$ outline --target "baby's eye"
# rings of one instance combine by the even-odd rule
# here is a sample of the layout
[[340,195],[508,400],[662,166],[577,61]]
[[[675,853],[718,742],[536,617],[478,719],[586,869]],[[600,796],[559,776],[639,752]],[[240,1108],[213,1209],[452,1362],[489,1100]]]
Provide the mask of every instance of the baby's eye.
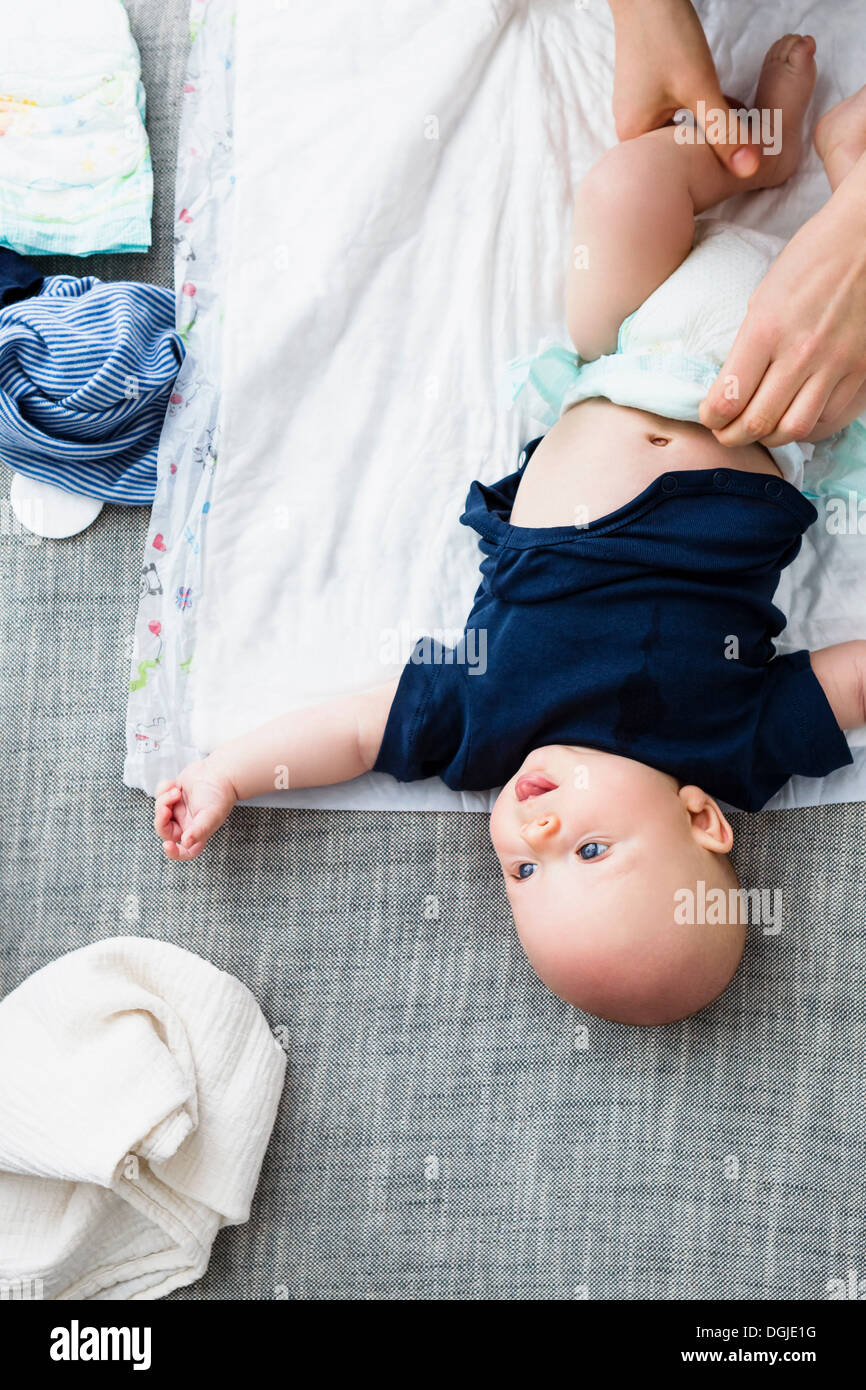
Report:
[[662,447],[671,441],[668,437],[657,435],[649,436],[649,442],[656,446]]
[[588,861],[600,856],[610,847],[608,845],[600,842],[588,842],[580,847],[577,853],[583,860]]
[[524,879],[530,877],[536,868],[535,864],[526,862],[528,863],[523,863],[518,866],[517,877],[520,879]]

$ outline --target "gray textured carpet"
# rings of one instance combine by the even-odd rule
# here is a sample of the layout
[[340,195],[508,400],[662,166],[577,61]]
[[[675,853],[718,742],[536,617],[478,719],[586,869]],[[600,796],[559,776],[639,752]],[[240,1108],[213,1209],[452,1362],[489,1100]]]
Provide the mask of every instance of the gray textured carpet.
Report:
[[[207,1277],[175,1298],[570,1299],[821,1298],[828,1278],[866,1266],[863,1124],[866,991],[862,806],[736,818],[738,866],[746,883],[782,890],[783,929],[775,938],[752,929],[746,964],[723,1000],[696,1020],[664,1030],[626,1029],[586,1019],[548,995],[529,973],[512,932],[482,816],[241,811],[219,835],[204,860],[183,867],[166,863],[151,832],[151,803],[121,786],[127,636],[132,627],[145,529],[144,512],[106,509],[92,529],[69,542],[28,544],[8,529],[0,537],[0,724],[3,742],[2,990],[69,949],[124,931],[171,940],[234,972],[250,987],[288,1047],[288,1082],[250,1223],[220,1235]],[[96,258],[87,265],[106,277],[171,279],[171,226],[175,131],[186,40],[185,0],[138,0],[130,9],[143,60],[157,181],[156,244],[149,257]],[[56,260],[51,268],[81,270],[81,263]]]

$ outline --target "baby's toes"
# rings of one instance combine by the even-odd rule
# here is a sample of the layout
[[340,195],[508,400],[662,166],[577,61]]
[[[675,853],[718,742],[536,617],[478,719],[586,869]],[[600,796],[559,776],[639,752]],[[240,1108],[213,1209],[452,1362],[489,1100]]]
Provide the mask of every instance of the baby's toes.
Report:
[[799,74],[807,74],[813,65],[813,61],[816,50],[815,39],[810,35],[791,35],[786,37],[791,41],[787,44],[783,61],[790,69]]
[[777,64],[786,66],[793,72],[800,73],[807,72],[816,51],[815,42],[811,35],[801,35],[797,33],[788,33],[771,45],[765,56],[764,65]]

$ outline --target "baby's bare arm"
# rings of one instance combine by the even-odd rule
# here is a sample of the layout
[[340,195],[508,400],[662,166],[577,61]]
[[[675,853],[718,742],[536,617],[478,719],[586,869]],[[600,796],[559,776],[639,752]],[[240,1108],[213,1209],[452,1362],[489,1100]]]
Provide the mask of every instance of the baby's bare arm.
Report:
[[396,679],[376,688],[283,715],[219,747],[206,758],[187,765],[176,779],[161,783],[157,791],[153,825],[170,860],[196,859],[214,832],[223,824],[237,801],[278,789],[308,787],[350,780],[373,768],[380,747],[397,684]]
[[394,680],[367,691],[338,698],[316,706],[289,712],[217,748],[206,761],[210,769],[229,778],[240,801],[274,790],[278,786],[297,788],[326,785],[350,780],[372,769],[378,753],[398,681]]
[[821,649],[811,654],[811,663],[839,725],[844,730],[850,730],[866,724],[866,640],[853,640]]

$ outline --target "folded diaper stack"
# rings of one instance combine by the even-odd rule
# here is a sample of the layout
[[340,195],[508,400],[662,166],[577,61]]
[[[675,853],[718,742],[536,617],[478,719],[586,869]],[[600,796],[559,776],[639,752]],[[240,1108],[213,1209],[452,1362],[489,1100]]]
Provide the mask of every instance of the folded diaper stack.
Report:
[[194,954],[157,940],[119,936],[67,954],[31,976],[0,1004],[0,1294],[51,1299],[155,1299],[202,1276],[215,1235],[222,1226],[246,1222],[276,1114],[285,1074],[285,1057],[252,995],[239,981]]
[[152,174],[148,141],[143,121],[145,101],[137,50],[122,0],[27,0],[0,0],[0,243],[23,253],[65,253],[77,255],[147,249],[151,242]]

